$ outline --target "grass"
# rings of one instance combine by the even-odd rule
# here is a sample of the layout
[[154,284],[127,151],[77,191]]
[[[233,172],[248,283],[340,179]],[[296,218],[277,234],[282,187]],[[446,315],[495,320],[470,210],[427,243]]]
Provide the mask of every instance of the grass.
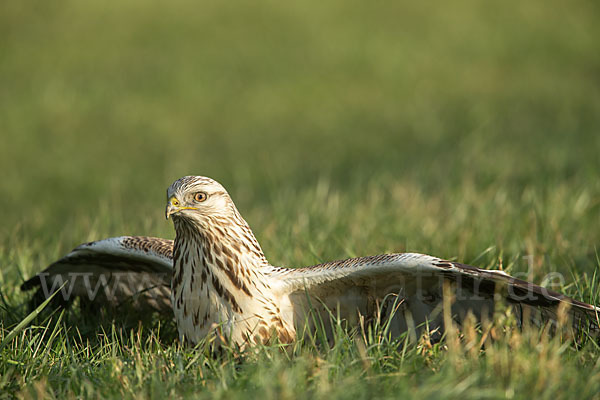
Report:
[[[273,264],[300,266],[338,258],[395,251],[418,251],[491,268],[499,267],[539,283],[552,272],[560,273],[545,283],[576,298],[598,304],[600,221],[600,70],[598,3],[585,0],[565,2],[473,1],[412,3],[316,2],[153,2],[130,0],[115,2],[58,0],[2,3],[0,7],[0,171],[0,339],[26,318],[28,294],[19,292],[18,284],[81,242],[125,233],[173,237],[172,227],[162,219],[165,189],[176,177],[198,173],[216,178],[227,187]],[[206,343],[194,349],[180,347],[174,339],[172,322],[153,320],[145,324],[92,317],[75,309],[46,315],[22,331],[0,351],[0,397],[175,397],[353,398],[388,397],[445,398],[545,398],[596,397],[600,391],[600,350],[591,343],[579,350],[559,339],[541,339],[536,333],[515,331],[510,315],[500,315],[492,332],[496,339],[479,352],[480,330],[464,329],[460,343],[399,345],[375,340],[365,344],[342,333],[331,349],[301,342],[288,352],[267,346],[237,357],[230,351],[209,357]]]

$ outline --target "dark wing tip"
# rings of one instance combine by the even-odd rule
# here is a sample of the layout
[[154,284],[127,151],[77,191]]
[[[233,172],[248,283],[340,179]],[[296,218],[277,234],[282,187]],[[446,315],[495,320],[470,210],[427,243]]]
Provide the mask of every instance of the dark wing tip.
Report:
[[[548,288],[523,280],[511,276],[494,270],[487,270],[456,262],[450,262],[454,266],[467,272],[477,272],[482,278],[496,280],[496,284],[501,283],[509,285],[511,289],[507,300],[516,300],[527,304],[544,307],[552,306],[556,306],[562,302],[564,302],[583,310],[594,313],[598,312],[598,308],[593,305],[577,300]],[[443,267],[441,264],[437,266]]]
[[28,291],[36,287],[40,286],[41,282],[39,275],[35,275],[27,280],[21,284],[20,289],[23,291]]

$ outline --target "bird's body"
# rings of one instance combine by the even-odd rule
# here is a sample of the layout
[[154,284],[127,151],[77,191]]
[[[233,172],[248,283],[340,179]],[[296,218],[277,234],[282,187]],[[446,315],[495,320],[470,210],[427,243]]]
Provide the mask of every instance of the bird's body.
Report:
[[[416,253],[390,254],[350,259],[297,269],[272,266],[267,260],[257,240],[224,188],[216,181],[203,177],[184,177],[173,183],[168,190],[167,217],[172,216],[176,233],[175,241],[145,237],[120,237],[84,244],[23,285],[25,289],[38,285],[46,297],[66,279],[71,279],[69,295],[90,296],[90,288],[104,288],[102,299],[114,304],[136,293],[139,304],[161,310],[173,311],[181,338],[194,344],[213,333],[218,341],[226,341],[240,346],[277,339],[286,343],[322,324],[330,334],[332,319],[342,320],[349,327],[365,327],[376,321],[388,321],[390,334],[395,337],[408,330],[414,332],[425,329],[441,333],[444,327],[442,308],[451,304],[451,316],[460,323],[470,312],[478,319],[491,318],[499,296],[512,308],[520,321],[529,320],[539,324],[556,320],[561,305],[567,306],[573,325],[598,332],[597,308],[533,284],[513,278],[500,271],[485,270]],[[448,283],[454,288],[455,297],[450,304],[443,302],[444,290]]]
[[291,341],[294,327],[283,319],[278,305],[280,301],[274,294],[270,281],[265,275],[270,266],[257,240],[246,222],[241,216],[225,190],[221,185],[209,178],[193,179],[187,177],[177,181],[169,188],[168,197],[179,204],[190,194],[203,193],[207,197],[201,202],[211,212],[200,212],[196,209],[182,210],[177,206],[171,211],[176,232],[173,256],[174,261],[173,276],[171,283],[171,300],[180,335],[192,343],[197,342],[216,328],[220,336],[239,344],[255,341],[261,337],[266,341],[274,330],[282,341]]

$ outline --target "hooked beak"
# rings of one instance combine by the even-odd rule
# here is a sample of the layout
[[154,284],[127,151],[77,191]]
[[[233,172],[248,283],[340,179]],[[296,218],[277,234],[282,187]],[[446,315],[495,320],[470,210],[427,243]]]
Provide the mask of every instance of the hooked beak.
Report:
[[171,197],[168,201],[166,206],[165,215],[166,219],[168,220],[171,215],[180,211],[180,203],[175,197]]
[[175,213],[176,211],[176,210],[171,204],[167,204],[165,212],[165,218],[168,220],[171,214]]
[[181,211],[184,210],[197,210],[197,208],[195,207],[186,207],[182,206],[179,200],[175,197],[172,197],[168,200],[165,211],[165,215],[166,219],[170,219],[169,218],[172,214],[176,214]]

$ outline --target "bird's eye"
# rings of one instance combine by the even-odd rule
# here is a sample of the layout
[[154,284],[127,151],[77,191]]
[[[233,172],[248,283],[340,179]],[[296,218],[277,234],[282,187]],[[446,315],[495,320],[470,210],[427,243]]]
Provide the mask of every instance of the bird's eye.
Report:
[[202,202],[206,200],[207,198],[207,194],[203,192],[199,192],[194,195],[194,200],[197,202]]

